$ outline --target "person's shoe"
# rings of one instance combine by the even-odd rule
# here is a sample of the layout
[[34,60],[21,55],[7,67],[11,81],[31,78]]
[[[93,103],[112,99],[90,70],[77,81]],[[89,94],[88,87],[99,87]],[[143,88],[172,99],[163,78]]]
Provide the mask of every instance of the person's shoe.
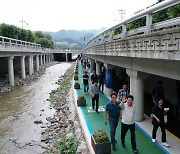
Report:
[[135,153],[138,153],[138,151],[135,147],[134,149],[130,149]]
[[154,139],[152,139],[152,142],[155,143],[157,141]]
[[170,145],[165,142],[162,142],[162,145],[166,147],[170,147]]
[[125,143],[123,141],[121,144],[123,148],[125,147]]
[[115,145],[112,145],[112,148],[114,152],[116,149]]

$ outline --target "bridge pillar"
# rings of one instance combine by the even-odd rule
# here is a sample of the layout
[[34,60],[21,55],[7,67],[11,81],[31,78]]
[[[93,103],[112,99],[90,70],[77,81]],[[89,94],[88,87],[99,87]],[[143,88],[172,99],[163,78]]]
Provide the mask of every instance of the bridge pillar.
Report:
[[25,69],[25,56],[21,56],[21,73],[22,79],[25,79],[26,78]]
[[143,81],[148,75],[144,73],[129,69],[126,69],[126,73],[130,76],[130,94],[134,96],[134,103],[136,107],[135,110],[135,120],[137,121],[141,121],[143,120],[144,110],[144,90]]
[[10,86],[13,86],[14,84],[14,68],[13,61],[14,57],[12,56],[10,57],[8,57],[8,70],[9,78],[9,82]]
[[68,62],[68,53],[64,53],[66,54],[66,62]]
[[47,63],[46,62],[45,59],[45,55],[43,55],[43,64]]
[[92,73],[95,69],[95,63],[93,59],[90,59],[90,72]]
[[32,66],[32,75],[34,72],[34,56],[32,54],[31,58]]
[[42,65],[42,55],[40,55],[40,65]]
[[104,64],[104,65],[106,69],[105,74],[106,72],[105,77],[105,92],[107,96],[110,96],[112,94],[113,90],[113,79],[112,72],[113,66],[108,64]]
[[96,65],[96,74],[99,75],[100,75],[101,71],[101,62],[97,61],[95,61]]
[[36,70],[39,71],[39,55],[36,55]]
[[51,62],[51,54],[49,54],[49,62]]
[[32,64],[33,66],[32,60],[32,56],[29,56],[29,75],[32,75],[33,73]]

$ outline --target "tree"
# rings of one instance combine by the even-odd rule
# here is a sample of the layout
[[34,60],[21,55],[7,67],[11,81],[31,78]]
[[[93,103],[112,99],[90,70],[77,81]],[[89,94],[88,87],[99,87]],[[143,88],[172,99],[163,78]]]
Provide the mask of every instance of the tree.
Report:
[[46,38],[36,38],[35,41],[35,43],[40,44],[41,44],[42,47],[47,48],[54,48],[53,42],[49,40]]

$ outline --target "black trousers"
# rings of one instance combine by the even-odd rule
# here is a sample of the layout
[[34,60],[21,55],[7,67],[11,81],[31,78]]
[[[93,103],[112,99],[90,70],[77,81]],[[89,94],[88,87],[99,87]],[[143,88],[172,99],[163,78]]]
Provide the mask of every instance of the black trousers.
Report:
[[95,105],[95,100],[96,102],[96,112],[98,112],[99,104],[99,94],[95,94],[94,97],[93,99],[92,97],[92,107],[94,111]]
[[131,124],[129,125],[122,123],[120,124],[122,124],[121,133],[121,142],[124,143],[125,143],[125,137],[128,130],[130,130],[131,136],[131,141],[132,149],[136,149],[135,134],[135,124]]
[[114,145],[115,145],[115,140],[116,130],[119,120],[119,116],[118,118],[114,118],[110,117],[108,118],[110,127],[111,140],[111,144]]
[[166,136],[165,127],[165,123],[164,122],[160,123],[156,123],[158,122],[154,123],[153,124],[152,138],[155,139],[156,139],[156,133],[159,126],[160,126],[162,134],[162,142],[166,142]]

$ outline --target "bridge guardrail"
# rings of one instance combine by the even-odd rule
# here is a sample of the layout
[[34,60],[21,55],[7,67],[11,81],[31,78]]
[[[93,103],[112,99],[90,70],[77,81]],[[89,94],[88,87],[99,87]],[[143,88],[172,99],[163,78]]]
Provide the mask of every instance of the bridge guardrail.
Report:
[[[172,27],[180,26],[180,17],[175,18],[160,22],[156,23],[152,23],[152,14],[154,13],[165,9],[180,3],[180,1],[178,0],[166,0],[151,7],[136,14],[130,18],[125,20],[114,26],[96,35],[92,38],[90,40],[85,46],[82,50],[82,54],[86,49],[90,47],[97,46],[100,44],[104,44],[106,42],[110,42],[114,40],[115,39],[123,39],[136,35],[143,34],[150,34],[150,33],[159,29],[166,28],[171,26]],[[146,24],[145,26],[130,30],[131,31],[127,31],[126,26],[127,24],[132,22],[142,17],[146,17]],[[122,27],[122,31],[121,33],[117,35],[113,35],[113,31],[118,28]],[[110,36],[108,39],[103,37],[105,34],[109,34]],[[99,41],[100,40],[102,41]]]

